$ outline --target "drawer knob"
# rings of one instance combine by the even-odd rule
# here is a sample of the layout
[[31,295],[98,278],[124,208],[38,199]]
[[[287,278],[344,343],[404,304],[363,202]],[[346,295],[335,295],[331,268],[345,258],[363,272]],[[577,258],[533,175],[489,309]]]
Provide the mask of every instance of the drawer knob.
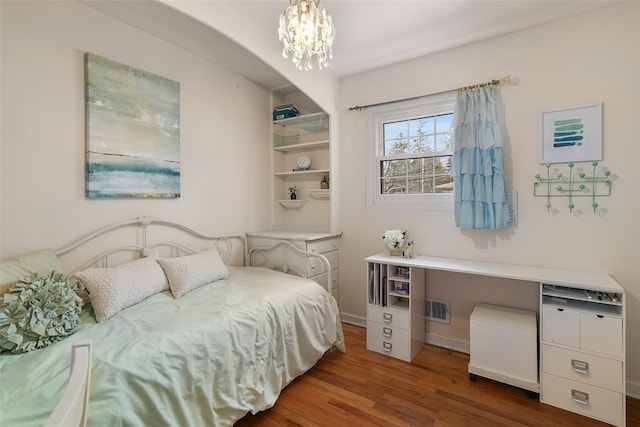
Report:
[[589,372],[589,363],[587,362],[582,361],[574,359],[572,359],[571,362],[571,368],[576,372],[582,374],[588,374]]
[[589,403],[589,394],[578,390],[573,389],[572,388],[571,393],[572,400],[579,404],[586,405],[590,404]]
[[391,352],[392,350],[392,343],[387,342],[383,342],[383,350],[386,352]]
[[392,336],[392,329],[390,328],[384,327],[383,330],[383,336],[388,337],[386,338],[391,338]]
[[384,322],[390,323],[391,322],[393,317],[391,313],[383,313],[383,318]]

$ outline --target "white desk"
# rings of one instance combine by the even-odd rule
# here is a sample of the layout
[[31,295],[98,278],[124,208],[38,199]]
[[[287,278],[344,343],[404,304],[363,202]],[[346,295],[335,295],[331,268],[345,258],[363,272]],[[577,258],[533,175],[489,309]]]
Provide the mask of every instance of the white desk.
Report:
[[410,259],[382,254],[366,257],[368,302],[367,319],[367,349],[410,361],[425,342],[425,327],[424,306],[426,269],[526,281],[540,284],[540,343],[540,398],[542,402],[556,406],[616,425],[624,426],[626,417],[625,404],[625,302],[624,289],[608,274],[438,257],[420,256]]
[[608,292],[624,293],[624,289],[606,273],[595,273],[509,264],[449,258],[425,256],[418,256],[412,259],[392,256],[385,254],[378,254],[364,259],[368,262],[382,263],[436,270],[472,274],[477,275],[536,282]]

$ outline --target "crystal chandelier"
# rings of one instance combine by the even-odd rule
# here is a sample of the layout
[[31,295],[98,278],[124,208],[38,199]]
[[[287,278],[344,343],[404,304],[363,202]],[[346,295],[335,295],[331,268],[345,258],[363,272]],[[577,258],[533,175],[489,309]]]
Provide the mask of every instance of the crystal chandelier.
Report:
[[289,6],[283,11],[280,17],[278,34],[280,41],[284,43],[283,57],[288,58],[290,54],[294,63],[298,69],[310,70],[313,68],[311,63],[312,57],[316,54],[318,63],[320,69],[328,66],[328,60],[332,58],[332,47],[335,36],[335,29],[330,16],[318,0],[290,0]]

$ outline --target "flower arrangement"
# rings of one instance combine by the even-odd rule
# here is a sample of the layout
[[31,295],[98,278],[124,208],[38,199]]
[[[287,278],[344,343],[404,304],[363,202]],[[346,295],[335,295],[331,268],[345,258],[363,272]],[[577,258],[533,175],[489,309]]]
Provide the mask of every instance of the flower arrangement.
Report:
[[405,243],[406,231],[402,231],[398,229],[393,229],[391,230],[386,230],[384,234],[383,239],[389,248],[393,251],[401,251]]

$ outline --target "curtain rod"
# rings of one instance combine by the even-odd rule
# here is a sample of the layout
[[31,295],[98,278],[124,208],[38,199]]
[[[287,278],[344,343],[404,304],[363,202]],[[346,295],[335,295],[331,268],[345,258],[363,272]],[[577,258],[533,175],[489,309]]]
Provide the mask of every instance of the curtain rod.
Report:
[[360,111],[369,108],[384,105],[418,99],[425,97],[436,95],[457,90],[459,93],[471,90],[475,90],[484,87],[493,86],[510,85],[511,81],[510,78],[510,74],[499,79],[495,79],[488,82],[471,85],[449,90],[434,93],[396,100],[364,105],[362,106],[357,105],[349,108],[348,110],[351,111],[355,110]]

